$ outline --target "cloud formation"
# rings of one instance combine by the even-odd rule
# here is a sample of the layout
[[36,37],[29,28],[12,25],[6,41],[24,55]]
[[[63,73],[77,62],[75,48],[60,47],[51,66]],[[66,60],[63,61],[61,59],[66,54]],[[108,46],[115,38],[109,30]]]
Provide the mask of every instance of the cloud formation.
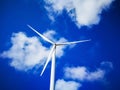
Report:
[[61,15],[62,13],[62,12],[66,10],[67,14],[71,17],[72,21],[74,21],[78,27],[85,26],[90,26],[96,24],[98,24],[100,21],[100,15],[104,9],[105,10],[108,9],[108,8],[114,0],[43,0],[46,2],[46,6],[45,7],[49,14],[48,17],[49,15],[50,19],[54,20],[56,16],[57,15]]
[[[99,68],[98,68],[94,71],[89,71],[88,68],[84,67],[86,66],[71,67],[65,67],[64,70],[64,78],[62,79],[58,79],[56,83],[56,90],[78,90],[81,86],[82,88],[82,82],[87,82],[85,81],[89,82],[94,81],[99,81],[104,80],[105,76],[108,72],[107,73],[108,68],[110,71],[113,67],[110,66],[113,66],[111,62],[105,61],[101,63],[101,67]],[[106,68],[101,68],[104,66],[108,67]],[[70,81],[67,80],[72,80]],[[68,81],[65,81],[66,80]]]
[[66,78],[70,78],[75,80],[84,81],[84,80],[91,81],[98,80],[103,78],[105,74],[105,71],[101,69],[97,69],[96,71],[92,72],[88,71],[86,67],[68,67],[66,68],[65,69],[65,76]]
[[55,88],[55,90],[78,90],[79,87],[81,87],[81,84],[74,81],[66,81],[62,79],[58,79],[60,80],[57,80]]
[[[0,55],[5,58],[9,58],[11,59],[10,66],[14,67],[15,69],[20,70],[27,71],[32,69],[36,67],[38,67],[44,64],[47,58],[50,51],[49,47],[45,47],[36,36],[30,37],[26,36],[25,33],[21,32],[17,33],[13,33],[12,37],[11,38],[11,42],[12,46],[8,49],[10,50],[5,51]],[[56,57],[60,58],[64,53],[64,49],[67,47],[65,46],[60,46],[62,47],[58,47]],[[43,34],[54,40],[54,39],[53,36],[57,33],[51,30],[48,31]],[[66,41],[68,41],[64,38],[58,38],[60,39],[54,41],[62,42]]]

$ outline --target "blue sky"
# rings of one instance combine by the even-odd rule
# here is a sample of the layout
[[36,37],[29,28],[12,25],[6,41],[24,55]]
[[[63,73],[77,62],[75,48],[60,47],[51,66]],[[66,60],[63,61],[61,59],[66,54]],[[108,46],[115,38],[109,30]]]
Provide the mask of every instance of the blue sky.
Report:
[[91,39],[90,42],[81,43],[77,45],[69,46],[63,46],[58,48],[56,56],[56,73],[55,84],[56,90],[120,90],[119,82],[120,84],[120,55],[119,57],[120,51],[120,6],[120,0],[75,0],[77,1],[71,0],[58,0],[60,1],[52,0],[0,0],[0,29],[1,27],[0,36],[0,41],[1,45],[0,52],[0,90],[49,90],[50,70],[50,62],[42,77],[40,77],[40,73],[46,60],[50,50],[51,45],[43,40],[26,25],[29,24],[34,28],[47,37],[54,41],[59,42],[71,41],[87,39]]

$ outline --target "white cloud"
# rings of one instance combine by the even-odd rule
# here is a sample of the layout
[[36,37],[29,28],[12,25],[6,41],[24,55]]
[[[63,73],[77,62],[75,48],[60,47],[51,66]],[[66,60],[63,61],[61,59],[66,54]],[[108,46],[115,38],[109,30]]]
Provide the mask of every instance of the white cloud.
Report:
[[[10,50],[5,51],[0,55],[5,58],[10,58],[11,60],[10,65],[15,68],[19,70],[21,70],[26,71],[31,69],[35,67],[37,67],[43,65],[48,56],[48,55],[50,51],[50,49],[49,48],[42,45],[42,44],[37,37],[33,36],[35,37],[28,37],[22,32],[18,32],[20,33],[13,33],[12,38],[11,36],[11,40],[12,46],[8,49]],[[61,46],[63,47],[59,47],[57,50],[56,58],[57,57],[61,58],[59,57],[63,56],[64,52],[64,48],[65,50],[66,46]],[[50,30],[50,31],[43,33],[52,39],[54,40],[53,35],[56,34],[55,32]],[[61,38],[56,41],[68,41],[64,38]]]
[[90,26],[94,24],[98,24],[100,20],[100,15],[102,12],[104,10],[108,8],[114,0],[44,0],[46,3],[45,9],[46,7],[46,9],[49,13],[48,17],[49,16],[54,22],[54,16],[55,18],[57,14],[58,15],[62,14],[63,11],[66,10],[68,14],[71,18],[77,25],[78,27],[85,26]]
[[[94,71],[90,71],[84,66],[81,66],[77,67],[66,67],[64,70],[64,78],[62,79],[58,79],[56,83],[56,90],[78,90],[81,86],[82,88],[82,83],[86,81],[88,82],[89,80],[89,82],[99,80],[104,80],[106,73],[108,73],[106,70],[106,68],[104,68],[104,69],[100,67],[101,68],[98,68]],[[107,61],[103,61],[101,64],[102,67],[102,65],[107,67],[108,70],[109,67],[109,70],[113,68],[113,67],[112,63]],[[72,81],[66,81],[63,79],[67,79]]]
[[88,71],[86,67],[66,67],[65,70],[65,76],[66,78],[70,78],[75,80],[84,81],[84,80],[91,81],[98,80],[104,78],[105,72],[105,71],[101,69],[97,69],[96,71],[92,72]]
[[101,68],[106,71],[108,72],[112,70],[113,68],[113,64],[111,62],[107,61],[103,61],[101,64]]
[[60,80],[57,80],[55,88],[55,90],[78,90],[79,87],[81,87],[81,84],[74,81],[66,81],[62,79],[58,79]]
[[105,77],[105,73],[106,73],[104,70],[100,69],[97,70],[93,72],[90,72],[88,73],[86,78],[85,79],[89,81],[101,80]]
[[65,77],[75,79],[83,80],[86,76],[87,74],[86,67],[66,67],[65,70]]

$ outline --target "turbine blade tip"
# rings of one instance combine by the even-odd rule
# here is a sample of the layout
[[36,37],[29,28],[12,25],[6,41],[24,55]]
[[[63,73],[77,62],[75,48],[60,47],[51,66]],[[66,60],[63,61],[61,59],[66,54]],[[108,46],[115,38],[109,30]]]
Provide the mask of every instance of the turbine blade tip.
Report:
[[28,24],[26,25],[30,28],[33,28]]
[[41,77],[43,75],[43,71],[40,75]]

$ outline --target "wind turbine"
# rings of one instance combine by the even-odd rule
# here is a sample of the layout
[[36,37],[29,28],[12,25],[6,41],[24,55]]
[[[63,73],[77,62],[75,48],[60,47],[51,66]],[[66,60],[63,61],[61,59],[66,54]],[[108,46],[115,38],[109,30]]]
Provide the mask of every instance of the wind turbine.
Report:
[[55,61],[56,63],[55,58],[56,50],[57,46],[68,45],[80,43],[89,41],[91,40],[83,40],[70,42],[60,43],[56,43],[47,38],[41,34],[39,32],[29,25],[26,25],[31,29],[46,41],[52,44],[53,45],[51,49],[48,57],[42,71],[40,75],[41,76],[42,76],[46,68],[46,67],[51,59],[52,57],[51,70],[50,83],[50,90],[55,90],[55,84],[54,86],[55,80]]

